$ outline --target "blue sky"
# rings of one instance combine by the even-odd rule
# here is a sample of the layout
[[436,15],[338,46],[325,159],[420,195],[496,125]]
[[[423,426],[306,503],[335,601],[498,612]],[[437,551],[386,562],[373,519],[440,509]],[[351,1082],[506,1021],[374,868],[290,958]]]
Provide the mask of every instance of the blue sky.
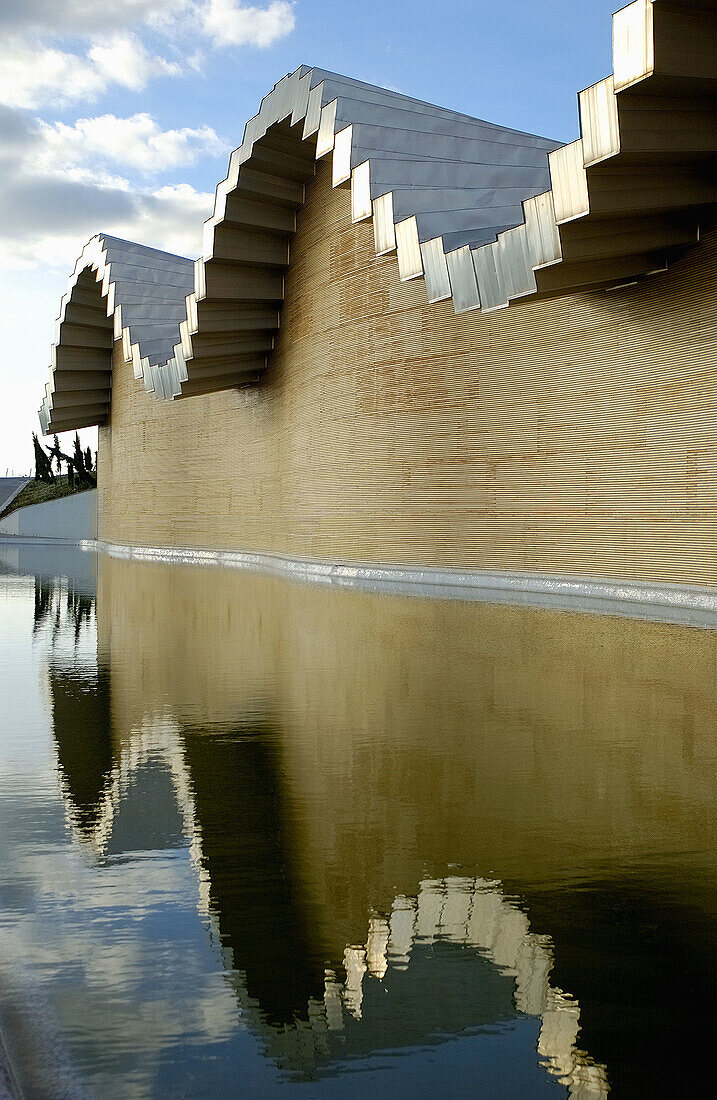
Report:
[[104,231],[189,255],[199,252],[202,220],[210,214],[214,188],[225,172],[229,151],[240,143],[243,125],[278,78],[303,63],[329,69],[496,122],[569,142],[578,135],[576,92],[611,72],[611,14],[614,8],[607,0],[454,0],[443,4],[421,0],[356,0],[346,3],[323,0],[255,0],[254,6],[235,0],[2,0],[0,7],[0,293],[0,472],[29,470],[32,459],[30,438],[45,383],[55,319],[66,280],[83,245],[95,232]]

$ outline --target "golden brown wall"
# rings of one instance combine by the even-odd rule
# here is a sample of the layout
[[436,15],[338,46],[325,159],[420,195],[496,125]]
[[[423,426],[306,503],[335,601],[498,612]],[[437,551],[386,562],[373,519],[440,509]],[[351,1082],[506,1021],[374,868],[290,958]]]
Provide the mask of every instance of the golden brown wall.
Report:
[[167,403],[149,398],[116,347],[111,421],[100,433],[100,537],[118,543],[262,550],[323,559],[566,572],[712,583],[717,579],[717,236],[713,234],[665,273],[630,288],[514,306],[495,313],[454,315],[452,303],[427,304],[423,280],[400,284],[394,256],[375,258],[371,222],[351,225],[349,191],[330,188],[330,165],[322,163],[308,190],[292,249],[279,343],[263,382],[252,388]]

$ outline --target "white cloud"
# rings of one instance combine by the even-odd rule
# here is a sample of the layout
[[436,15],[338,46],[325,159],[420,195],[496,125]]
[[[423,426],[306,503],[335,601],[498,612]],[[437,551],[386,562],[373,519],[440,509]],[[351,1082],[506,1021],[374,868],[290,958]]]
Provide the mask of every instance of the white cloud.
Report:
[[0,108],[0,264],[9,270],[48,264],[70,270],[85,241],[99,230],[183,254],[197,255],[201,248],[202,221],[211,214],[213,195],[183,184],[144,187],[131,183],[124,173],[136,167],[145,172],[187,164],[198,157],[226,152],[226,146],[211,128],[163,130],[149,114],[139,114],[125,119],[110,115],[78,120],[74,125],[43,122],[22,111]]
[[109,230],[117,235],[122,236],[168,251],[194,258],[201,253],[204,221],[211,215],[214,203],[214,192],[200,192],[187,184],[166,185],[150,192],[137,195],[131,218],[124,220],[125,231]]
[[204,66],[206,59],[205,55],[202,50],[196,50],[185,56],[185,61],[188,68],[193,71],[199,73],[201,72]]
[[[195,257],[201,252],[203,221],[211,214],[214,197],[213,193],[198,191],[185,184],[144,191],[116,192],[111,188],[102,189],[105,208],[99,221],[96,210],[86,218],[75,217],[66,229],[36,222],[28,232],[14,239],[7,235],[0,236],[0,266],[5,272],[27,270],[41,267],[55,269],[64,276],[68,274],[87,240],[99,231],[128,240],[138,240],[145,244],[180,255]],[[58,191],[64,196],[65,190],[52,179],[45,179],[34,197],[36,205],[43,200],[56,208]],[[78,196],[82,196],[82,185],[78,184]]]
[[[60,109],[71,103],[89,103],[117,88],[140,92],[154,78],[183,75],[187,82],[207,64],[213,49],[227,46],[265,48],[291,31],[295,21],[291,3],[261,0],[254,7],[234,0],[0,0],[0,234],[0,308],[7,367],[0,367],[0,441],[6,466],[23,452],[46,377],[46,354],[59,294],[50,284],[61,286],[87,239],[101,231],[193,257],[201,252],[202,222],[212,213],[213,195],[183,183],[167,185],[167,177],[158,174],[221,152],[222,143],[210,126],[162,130],[152,117],[140,112],[124,118],[83,108],[82,117],[68,124],[34,118],[30,112],[45,106]],[[156,175],[157,181],[137,185],[137,176]],[[26,418],[21,437],[13,431]],[[12,391],[19,379],[24,390]]]
[[0,28],[5,27],[11,34],[94,37],[144,24],[160,30],[175,29],[206,34],[219,46],[247,46],[265,47],[289,33],[295,25],[294,4],[285,0],[274,0],[263,6],[253,6],[238,0],[112,0],[108,3],[97,0],[3,0],[0,4]]
[[178,9],[183,11],[192,5],[190,0],[112,0],[106,3],[99,0],[2,0],[0,7],[0,25],[16,31],[71,35],[105,33],[141,22],[155,22],[176,14]]
[[[214,193],[199,191],[187,184],[169,185],[153,189],[125,191],[112,188],[94,188],[96,203],[87,202],[87,216],[82,213],[82,204],[89,196],[89,185],[78,183],[75,189],[77,199],[72,216],[60,225],[37,219],[27,231],[14,239],[7,235],[0,237],[0,269],[20,271],[35,269],[53,269],[64,278],[70,273],[85,243],[98,232],[141,243],[193,259],[201,253],[203,221],[212,213]],[[45,177],[33,196],[33,207],[43,203],[53,209],[66,202],[71,182]]]
[[63,100],[94,96],[98,85],[97,74],[78,56],[34,43],[11,41],[0,57],[0,102],[19,107],[36,107],[47,99]]
[[125,34],[97,42],[84,57],[36,42],[13,39],[5,43],[0,58],[0,101],[13,107],[34,108],[47,103],[66,103],[78,100],[91,101],[113,84],[136,90],[143,88],[152,76],[177,74],[180,67],[149,53],[140,39],[133,35]]
[[[214,47],[237,46],[265,48],[291,32],[295,24],[293,5],[285,0],[274,0],[264,7],[247,6],[236,0],[124,0],[99,3],[88,0],[0,0],[0,28],[7,32],[0,57],[0,101],[11,106],[28,108],[93,100],[113,86],[142,90],[152,78],[178,75],[187,68],[196,70],[202,63],[202,52],[196,48],[197,40],[207,36]],[[177,56],[190,59],[181,63],[151,53],[143,41],[130,28],[149,24]],[[58,41],[72,35],[89,40],[84,53],[63,49]]]
[[208,0],[204,13],[204,29],[218,46],[236,46],[249,45],[262,48],[267,47],[293,30],[295,23],[293,4],[280,0],[274,0],[265,8],[246,6],[236,0]]
[[181,71],[179,65],[160,57],[150,55],[141,41],[134,35],[118,35],[109,40],[97,43],[88,51],[88,59],[107,84],[113,83],[137,90],[144,88],[151,77],[161,75],[177,75]]
[[127,118],[121,118],[111,114],[79,119],[72,125],[57,123],[40,123],[44,148],[41,155],[41,163],[46,167],[61,165],[63,169],[70,170],[89,164],[117,163],[126,171],[134,168],[148,174],[192,163],[201,157],[228,153],[229,147],[210,126],[163,130],[150,114],[140,113]]

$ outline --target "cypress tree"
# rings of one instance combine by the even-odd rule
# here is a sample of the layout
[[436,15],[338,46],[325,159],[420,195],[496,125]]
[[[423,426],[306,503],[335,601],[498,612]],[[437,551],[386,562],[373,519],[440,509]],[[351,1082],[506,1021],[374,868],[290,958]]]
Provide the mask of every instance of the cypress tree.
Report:
[[81,446],[78,433],[77,431],[74,440],[74,453],[73,458],[76,471],[82,481],[82,476],[85,472],[85,466],[84,455]]
[[55,455],[57,467],[58,474],[61,474],[61,464],[62,460],[58,435],[56,433],[53,437],[53,447],[50,452],[50,456]]
[[72,462],[77,480],[78,488],[84,485],[88,487],[92,487],[96,486],[96,479],[91,470],[88,470],[85,464],[85,454],[82,449],[79,438],[79,434],[76,432],[74,443],[74,453]]
[[45,452],[39,441],[37,435],[33,431],[32,435],[35,459],[35,480],[51,483],[55,482],[55,477],[52,468],[51,460]]

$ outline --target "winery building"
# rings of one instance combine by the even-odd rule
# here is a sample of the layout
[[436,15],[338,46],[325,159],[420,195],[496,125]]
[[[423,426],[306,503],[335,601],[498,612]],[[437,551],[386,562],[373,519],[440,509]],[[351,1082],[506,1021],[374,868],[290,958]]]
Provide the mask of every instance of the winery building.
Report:
[[636,0],[613,16],[613,74],[579,93],[580,138],[568,145],[498,126],[305,65],[278,82],[246,126],[206,226],[203,255],[195,261],[99,234],[84,248],[63,298],[41,422],[46,434],[99,424],[99,538],[112,552],[255,564],[327,577],[339,570],[379,578],[394,575],[498,587],[570,584],[709,588],[717,583],[717,7],[713,0]]

